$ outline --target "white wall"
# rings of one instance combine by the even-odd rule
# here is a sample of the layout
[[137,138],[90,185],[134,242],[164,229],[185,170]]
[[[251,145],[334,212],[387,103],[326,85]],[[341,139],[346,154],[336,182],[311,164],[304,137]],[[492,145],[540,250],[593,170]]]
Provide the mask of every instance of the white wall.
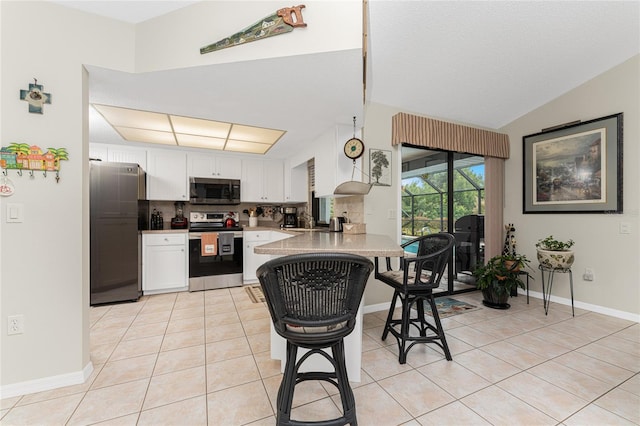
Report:
[[[14,170],[8,173],[17,190],[13,196],[0,198],[0,293],[0,354],[0,383],[4,397],[33,387],[39,389],[81,382],[84,374],[91,371],[89,355],[88,238],[87,85],[83,64],[91,64],[131,71],[133,67],[134,26],[86,14],[48,2],[1,1],[0,6],[2,70],[0,103],[1,109],[0,141],[4,147],[13,142],[24,142],[46,148],[67,148],[70,161],[62,161],[59,184],[50,172],[46,178],[39,172],[31,179],[26,172],[19,178]],[[52,98],[52,105],[44,105],[44,114],[29,114],[26,102],[19,99],[19,90],[27,88],[35,76]],[[20,335],[7,336],[7,315],[24,314],[25,332]],[[6,206],[9,202],[24,205],[24,219],[23,223],[6,223]]]
[[[364,196],[364,220],[368,232],[387,235],[400,244],[401,237],[400,222],[400,178],[401,164],[400,149],[391,146],[392,124],[392,117],[402,110],[384,105],[370,103],[366,106],[363,138],[366,148],[366,153],[363,161],[365,165],[365,171],[369,174],[369,153],[372,148],[392,151],[391,166],[392,186],[374,186],[368,195]],[[390,288],[376,280],[369,280],[365,294],[365,307],[390,302],[392,293]]]
[[[500,131],[509,134],[511,145],[511,157],[506,163],[505,202],[504,217],[505,223],[515,223],[519,252],[526,254],[537,265],[534,242],[551,234],[560,239],[572,239],[577,243],[574,247],[576,260],[573,266],[575,300],[580,304],[597,306],[601,311],[638,320],[640,312],[640,261],[639,235],[640,219],[638,162],[640,158],[639,144],[640,90],[640,55],[608,71],[503,127]],[[579,120],[585,121],[613,114],[624,112],[623,214],[522,214],[522,137],[559,124]],[[565,298],[570,297],[567,277],[561,274],[555,281],[552,294]],[[596,279],[591,282],[581,279],[585,268],[593,268]],[[619,234],[619,226],[623,221],[631,225],[631,234]],[[534,290],[541,291],[540,274],[536,269],[536,280],[531,283]]]
[[245,44],[241,49],[233,48],[224,49],[202,55],[199,49],[234,34],[275,13],[278,9],[297,5],[273,1],[204,1],[139,24],[136,29],[136,71],[141,72],[252,60],[314,53],[329,52],[362,48],[362,4],[360,0],[337,1],[312,1],[296,4],[305,4],[306,8],[302,9],[303,20],[308,26],[296,28],[292,32]]

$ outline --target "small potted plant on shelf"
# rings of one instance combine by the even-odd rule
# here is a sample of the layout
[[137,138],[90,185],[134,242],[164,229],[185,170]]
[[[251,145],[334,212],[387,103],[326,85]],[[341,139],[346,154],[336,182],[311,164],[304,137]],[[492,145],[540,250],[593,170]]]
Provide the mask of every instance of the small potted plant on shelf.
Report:
[[574,261],[574,253],[571,249],[575,243],[571,240],[563,241],[556,239],[552,235],[540,240],[536,243],[537,257],[541,267],[547,269],[570,269]]
[[[507,267],[505,262],[508,258],[513,256],[499,255],[488,260],[486,265],[481,265],[476,268],[473,273],[476,279],[476,287],[482,291],[484,299],[483,304],[489,307],[499,309],[508,309],[510,306],[507,301],[511,293],[519,287],[524,289],[525,285],[523,281],[520,277],[519,271],[515,271],[513,267]],[[517,263],[522,267],[528,266],[529,260],[523,255],[518,255]]]

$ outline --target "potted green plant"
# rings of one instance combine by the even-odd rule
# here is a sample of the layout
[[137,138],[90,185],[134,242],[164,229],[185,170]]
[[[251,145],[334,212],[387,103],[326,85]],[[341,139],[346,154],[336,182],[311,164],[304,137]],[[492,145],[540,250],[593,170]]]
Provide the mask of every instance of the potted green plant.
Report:
[[[486,264],[478,266],[473,273],[476,279],[476,287],[482,291],[484,297],[483,304],[486,306],[499,309],[506,309],[510,307],[507,301],[511,293],[519,287],[525,289],[525,284],[520,276],[519,270],[515,271],[513,266],[508,266],[504,261],[513,260],[514,255],[498,255],[488,260]],[[523,255],[517,255],[518,259],[515,260],[515,264],[524,267],[528,266],[529,260]]]
[[538,260],[541,266],[546,269],[569,269],[572,265],[575,259],[573,250],[570,249],[575,244],[573,240],[570,239],[566,241],[558,240],[551,235],[536,242],[537,256]]

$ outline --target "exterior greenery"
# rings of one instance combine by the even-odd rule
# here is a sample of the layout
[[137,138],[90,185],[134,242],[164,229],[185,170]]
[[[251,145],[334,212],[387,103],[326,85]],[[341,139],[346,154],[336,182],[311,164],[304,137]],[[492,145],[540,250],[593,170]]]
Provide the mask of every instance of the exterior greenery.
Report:
[[[423,175],[419,178],[405,179],[403,183],[402,210],[403,217],[402,230],[403,235],[417,236],[441,231],[450,230],[447,223],[447,202],[448,184],[446,171]],[[483,176],[475,172],[470,168],[459,168],[454,172],[454,217],[458,218],[472,214],[481,214],[484,210],[484,181]]]

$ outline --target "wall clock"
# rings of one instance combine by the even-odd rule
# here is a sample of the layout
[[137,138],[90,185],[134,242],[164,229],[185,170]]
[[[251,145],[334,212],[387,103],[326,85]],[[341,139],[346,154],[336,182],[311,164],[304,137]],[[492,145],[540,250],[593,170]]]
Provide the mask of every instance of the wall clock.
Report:
[[354,160],[362,156],[364,152],[364,143],[360,139],[353,137],[346,142],[344,146],[344,152],[347,157]]
[[353,126],[354,130],[353,133],[353,137],[346,142],[344,146],[344,152],[346,156],[350,159],[354,160],[354,165],[356,159],[360,157],[364,154],[364,144],[360,138],[356,138],[356,118],[354,115],[353,120]]

